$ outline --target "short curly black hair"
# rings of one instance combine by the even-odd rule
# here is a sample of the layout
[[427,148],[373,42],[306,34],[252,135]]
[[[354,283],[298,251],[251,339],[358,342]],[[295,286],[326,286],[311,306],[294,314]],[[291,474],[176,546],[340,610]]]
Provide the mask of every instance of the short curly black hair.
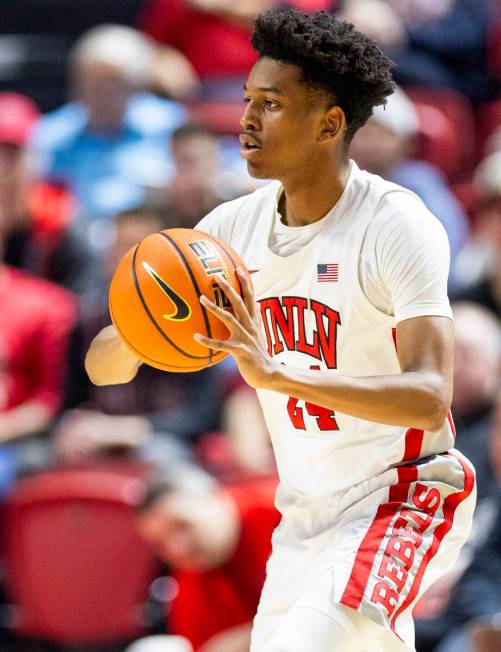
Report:
[[305,84],[326,94],[331,102],[343,109],[347,121],[346,141],[350,142],[357,130],[365,124],[371,115],[374,107],[386,103],[386,99],[395,89],[391,71],[393,63],[380,49],[374,40],[356,30],[352,24],[338,19],[333,15],[323,11],[308,15],[293,8],[278,12],[270,11],[260,14],[256,19],[251,42],[260,57],[268,57],[285,63],[299,66],[302,71],[302,79]]

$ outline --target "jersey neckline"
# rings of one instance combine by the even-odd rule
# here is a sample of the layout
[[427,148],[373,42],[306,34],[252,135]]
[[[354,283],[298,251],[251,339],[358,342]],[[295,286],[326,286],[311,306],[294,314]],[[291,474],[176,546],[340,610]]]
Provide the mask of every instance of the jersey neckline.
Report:
[[[345,187],[340,197],[331,209],[321,218],[313,223],[301,226],[292,227],[282,223],[280,214],[278,210],[278,203],[284,191],[282,184],[279,183],[277,190],[272,195],[273,208],[268,226],[268,233],[266,241],[267,252],[272,260],[284,262],[287,261],[295,261],[303,257],[308,250],[313,247],[316,242],[316,237],[323,229],[326,225],[331,223],[335,218],[340,216],[343,207],[346,203],[348,195],[354,180],[359,169],[355,161],[350,159],[348,177]],[[277,221],[279,230],[283,233],[297,233],[298,235],[310,231],[317,231],[310,242],[296,252],[286,256],[281,256],[273,252],[270,245],[272,231]]]

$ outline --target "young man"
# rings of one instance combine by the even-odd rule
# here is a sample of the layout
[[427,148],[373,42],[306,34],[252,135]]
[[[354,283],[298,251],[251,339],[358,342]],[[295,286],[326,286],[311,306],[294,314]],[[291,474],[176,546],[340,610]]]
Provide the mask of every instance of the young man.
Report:
[[[446,292],[449,251],[444,229],[413,193],[358,169],[348,156],[349,143],[355,133],[393,90],[389,61],[370,39],[324,12],[307,17],[295,11],[262,14],[257,20],[252,42],[260,56],[246,83],[241,150],[252,176],[279,181],[215,209],[198,226],[228,241],[243,256],[255,286],[241,272],[242,300],[221,277],[219,282],[234,307],[234,317],[202,298],[201,302],[230,328],[231,337],[223,343],[196,336],[207,346],[232,353],[245,380],[258,390],[272,438],[280,479],[276,502],[283,518],[273,536],[273,549],[252,635],[251,652],[354,652],[382,650],[414,650],[412,606],[426,588],[452,564],[469,530],[474,502],[474,474],[470,464],[453,450],[453,424],[449,412],[452,390],[453,327]],[[95,382],[123,382],[134,376],[138,365],[108,328],[96,339],[87,356],[87,369]]]
[[[168,619],[171,633],[188,638],[196,652],[248,652],[252,620],[255,614],[266,573],[266,563],[271,551],[271,535],[280,518],[273,501],[276,485],[276,480],[264,480],[233,487],[208,486],[197,479],[196,487],[187,486],[185,478],[153,481],[137,508],[137,530],[145,541],[169,567],[180,589],[170,608]],[[160,644],[156,652],[164,650]]]

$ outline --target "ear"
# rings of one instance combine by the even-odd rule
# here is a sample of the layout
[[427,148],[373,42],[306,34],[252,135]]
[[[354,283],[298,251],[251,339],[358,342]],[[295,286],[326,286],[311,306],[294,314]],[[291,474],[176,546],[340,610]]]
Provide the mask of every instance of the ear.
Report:
[[337,140],[339,137],[343,137],[346,129],[346,118],[343,110],[338,106],[333,106],[327,110],[321,124],[321,128],[318,140],[320,142],[328,142]]

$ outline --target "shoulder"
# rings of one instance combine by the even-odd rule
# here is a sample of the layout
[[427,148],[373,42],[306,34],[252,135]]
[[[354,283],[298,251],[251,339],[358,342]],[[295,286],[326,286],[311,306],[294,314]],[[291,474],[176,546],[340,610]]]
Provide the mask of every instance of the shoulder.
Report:
[[231,243],[231,238],[236,231],[238,231],[239,227],[245,225],[249,229],[249,221],[253,222],[263,215],[263,209],[273,206],[280,186],[279,182],[272,182],[251,193],[230,201],[224,203],[217,207],[210,213],[200,221],[196,228],[202,231],[218,236]]
[[397,184],[384,180],[380,177],[363,172],[374,201],[374,212],[367,229],[367,237],[372,237],[380,241],[386,238],[395,239],[401,239],[410,244],[437,238],[447,244],[447,238],[445,230],[438,218],[430,212],[421,199],[413,192]]
[[73,141],[82,131],[85,127],[87,119],[86,111],[79,103],[71,102],[41,117],[34,129],[31,138],[31,142],[35,147],[50,148],[64,147],[67,143]]
[[176,102],[160,98],[150,93],[144,93],[136,94],[129,102],[126,115],[126,121],[129,127],[146,135],[156,135],[163,132],[168,133],[182,124],[187,119],[187,111],[182,105]]

